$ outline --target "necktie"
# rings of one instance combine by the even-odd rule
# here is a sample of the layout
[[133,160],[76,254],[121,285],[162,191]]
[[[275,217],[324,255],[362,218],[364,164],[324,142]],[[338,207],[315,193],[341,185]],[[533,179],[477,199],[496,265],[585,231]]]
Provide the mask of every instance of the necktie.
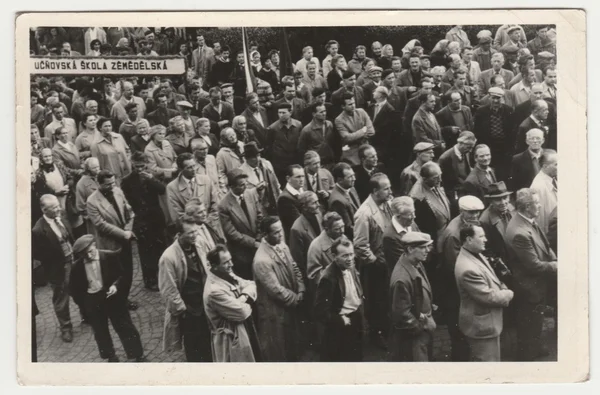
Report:
[[501,214],[501,217],[503,221],[507,224],[512,218],[512,216],[510,212],[508,211],[506,212]]
[[533,222],[533,227],[535,228],[543,242],[545,246],[549,251],[551,248],[545,234],[536,222]]
[[432,188],[434,192],[437,196],[444,207],[445,209],[449,211],[449,208],[447,204],[445,199],[444,199],[440,190],[436,187],[435,187],[433,188]]
[[244,212],[247,218],[249,223],[251,223],[251,218],[249,213],[248,208],[243,195],[241,195],[240,198],[240,205]]
[[65,241],[68,240],[68,233],[66,230],[66,229],[59,218],[58,217],[54,219],[54,221],[61,233],[62,237]]
[[310,182],[312,191],[316,191],[317,190],[317,186],[316,177],[315,175],[309,175],[310,179]]
[[191,178],[189,182],[190,189],[192,196],[195,196],[196,188],[195,178]]
[[258,167],[256,167],[255,169],[254,167],[254,171],[259,182],[262,181],[261,173]]
[[494,183],[496,182],[495,177],[491,169],[489,167],[486,171],[486,177],[490,183]]
[[380,109],[380,105],[378,104],[375,105],[373,120],[374,119],[375,119]]
[[532,160],[535,173],[535,174],[539,173],[540,169],[539,158],[533,157]]

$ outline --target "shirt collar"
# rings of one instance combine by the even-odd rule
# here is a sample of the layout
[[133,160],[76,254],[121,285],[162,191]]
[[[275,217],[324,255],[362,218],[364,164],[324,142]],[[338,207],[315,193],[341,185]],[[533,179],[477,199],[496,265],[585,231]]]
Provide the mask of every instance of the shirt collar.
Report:
[[462,160],[463,155],[458,148],[457,145],[454,145],[454,149],[455,153],[459,159],[460,160]]
[[49,225],[50,224],[56,223],[56,219],[52,219],[48,217],[44,214],[43,217]]
[[532,113],[530,116],[530,117],[537,125],[541,125],[541,121],[536,118]]
[[299,191],[291,186],[288,182],[286,185],[286,190],[292,194],[294,196],[296,196],[300,194],[300,191]]
[[525,216],[519,212],[518,214],[528,222],[533,225],[534,223],[535,225],[535,220],[527,217]]
[[401,233],[403,231],[409,232],[409,229],[401,225],[397,220],[395,216],[393,216],[392,219],[392,223],[397,233]]
[[534,152],[528,149],[529,153],[532,158],[539,159],[541,155],[541,151],[537,153]]

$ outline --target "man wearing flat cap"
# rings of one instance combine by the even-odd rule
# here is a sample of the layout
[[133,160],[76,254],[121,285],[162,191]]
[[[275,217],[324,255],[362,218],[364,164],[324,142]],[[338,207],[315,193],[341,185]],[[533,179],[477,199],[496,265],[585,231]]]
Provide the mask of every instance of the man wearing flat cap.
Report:
[[514,207],[510,202],[509,198],[512,192],[508,190],[506,185],[503,181],[489,185],[485,194],[485,201],[489,204],[480,216],[479,221],[484,229],[487,238],[486,249],[486,255],[488,256],[501,258],[505,263],[508,258],[508,254],[504,240],[504,236],[509,222],[516,213]]
[[97,249],[94,235],[85,235],[77,239],[73,245],[74,266],[71,272],[70,289],[70,294],[77,303],[84,306],[88,319],[92,327],[101,358],[106,359],[110,362],[120,362],[116,354],[108,325],[109,319],[120,339],[128,358],[137,362],[146,362],[144,355],[139,333],[132,321],[127,306],[127,296],[124,283],[125,274],[119,259],[120,251],[102,250]]
[[527,43],[527,47],[530,51],[533,56],[537,58],[537,57],[540,52],[547,51],[552,48],[552,43],[547,34],[550,26],[544,25],[538,25],[536,28],[536,37]]
[[508,70],[512,71],[514,75],[519,74],[520,70],[519,71],[518,57],[519,47],[511,43],[508,43],[501,48],[499,52],[503,53],[506,59],[503,67]]
[[491,36],[484,35],[478,38],[478,46],[473,51],[473,60],[478,61],[481,71],[484,71],[492,68],[491,58],[493,54],[497,52],[494,48],[491,47],[492,41]]
[[442,183],[451,206],[451,211],[454,215],[456,211],[458,197],[463,195],[462,185],[472,170],[472,161],[470,157],[471,153],[477,142],[475,134],[469,131],[464,131],[459,134],[456,144],[444,152],[440,157],[438,161],[440,167],[442,171]]
[[504,54],[500,52],[497,52],[491,55],[491,69],[483,70],[480,75],[478,85],[478,91],[481,95],[485,95],[488,91],[491,86],[491,78],[497,75],[504,77],[503,78],[506,84],[513,79],[515,74],[511,71],[504,68],[505,60]]
[[196,134],[196,125],[199,118],[191,115],[191,112],[194,108],[192,104],[185,100],[176,102],[176,106],[183,121],[184,126],[184,132],[188,137],[189,139],[193,138]]
[[277,215],[277,200],[279,197],[281,188],[273,169],[271,162],[261,157],[264,149],[259,149],[256,142],[252,141],[244,145],[244,163],[239,167],[247,176],[247,189],[255,188],[258,193],[264,212],[270,215]]
[[514,25],[509,27],[506,31],[508,35],[508,39],[500,48],[500,52],[505,52],[505,49],[509,46],[514,46],[518,48],[516,49],[526,48],[526,43],[523,42],[521,35],[522,28],[518,25]]
[[460,303],[458,325],[461,332],[465,337],[469,346],[469,360],[475,362],[500,362],[500,335],[503,329],[503,309],[508,306],[513,297],[513,291],[509,290],[497,277],[486,257],[482,254],[485,249],[487,239],[482,227],[471,224],[460,230],[460,241],[462,245],[456,261],[454,273],[460,299]]
[[390,278],[390,311],[391,329],[389,339],[389,356],[391,361],[398,362],[424,362],[431,361],[433,353],[433,334],[436,328],[436,324],[432,316],[434,310],[432,288],[423,266],[432,247],[433,241],[428,234],[419,232],[408,232],[400,239],[406,250],[395,265]]
[[458,328],[460,300],[454,275],[456,260],[461,248],[461,242],[460,235],[461,229],[469,225],[478,223],[479,216],[484,209],[483,203],[478,197],[468,195],[461,197],[458,201],[460,214],[451,221],[437,240],[437,251],[440,257],[439,266],[439,275],[437,285],[436,294],[441,302],[440,307],[446,322],[451,342],[451,360],[455,362],[467,361],[469,357],[469,349],[464,336]]
[[426,142],[421,142],[414,145],[413,152],[416,157],[414,162],[403,170],[400,176],[400,194],[403,196],[409,194],[414,184],[419,180],[421,180],[420,172],[422,165],[434,159],[434,144]]
[[471,110],[468,106],[464,105],[462,95],[457,91],[451,89],[448,91],[450,100],[447,105],[435,114],[437,121],[441,128],[441,132],[447,146],[451,147],[455,145],[460,132],[473,130],[473,118]]
[[522,27],[518,25],[506,24],[501,26],[497,29],[496,34],[494,38],[493,45],[494,49],[498,50],[507,43],[511,41],[508,31],[510,29],[512,30],[515,26],[520,32],[518,40],[522,43],[523,47],[525,47],[527,43],[526,36],[524,31]]
[[369,69],[368,73],[370,81],[362,86],[364,91],[367,98],[367,102],[374,104],[375,102],[373,95],[376,88],[382,86],[381,76],[382,78],[383,69],[378,66],[374,66]]

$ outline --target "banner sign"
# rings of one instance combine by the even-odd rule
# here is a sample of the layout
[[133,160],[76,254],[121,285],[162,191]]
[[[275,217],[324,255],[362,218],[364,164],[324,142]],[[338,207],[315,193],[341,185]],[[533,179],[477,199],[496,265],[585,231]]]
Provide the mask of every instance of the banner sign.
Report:
[[80,74],[125,75],[130,74],[134,75],[145,74],[159,75],[163,74],[168,75],[172,75],[185,74],[186,70],[185,63],[185,59],[181,57],[154,57],[150,58],[142,57],[64,57],[60,58],[56,57],[30,57],[30,74],[50,74],[59,75]]

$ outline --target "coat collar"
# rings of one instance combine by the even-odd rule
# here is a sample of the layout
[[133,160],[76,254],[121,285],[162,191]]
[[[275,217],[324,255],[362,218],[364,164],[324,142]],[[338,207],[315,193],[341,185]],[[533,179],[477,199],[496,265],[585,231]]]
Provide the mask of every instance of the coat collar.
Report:
[[[413,282],[419,277],[418,271],[416,267],[409,261],[405,254],[402,254],[397,264],[400,264],[403,269],[407,272]],[[423,288],[427,290],[431,297],[432,293],[431,286],[429,280],[426,275],[422,276],[425,281],[422,282]],[[423,268],[422,263],[419,263],[424,273],[425,273],[424,266]]]
[[484,263],[473,254],[464,248],[461,248],[458,258],[462,257],[471,261],[475,263],[478,267],[482,268],[488,277],[499,286],[503,285],[502,284],[489,264],[486,258],[480,254],[481,258],[486,262]]

